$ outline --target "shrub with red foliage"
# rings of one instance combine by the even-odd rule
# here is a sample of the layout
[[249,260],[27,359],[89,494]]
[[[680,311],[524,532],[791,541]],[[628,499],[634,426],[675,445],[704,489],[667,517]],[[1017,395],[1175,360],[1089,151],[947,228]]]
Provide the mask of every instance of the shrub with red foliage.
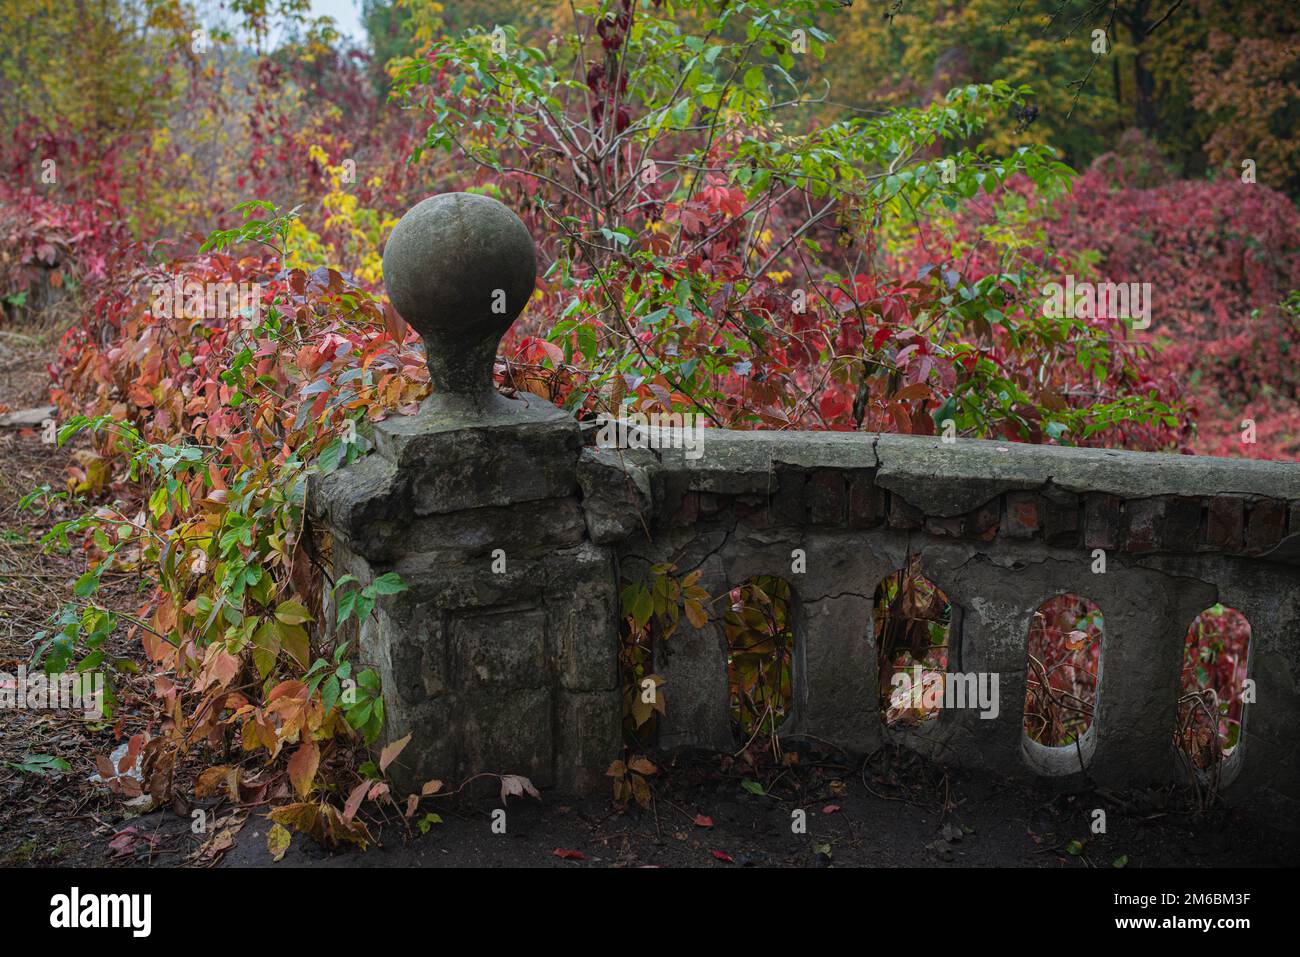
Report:
[[[1150,392],[1185,402],[1198,427],[1170,441],[1170,433],[1134,422],[1083,441],[1068,435],[1066,441],[1132,448],[1176,448],[1184,452],[1275,459],[1300,457],[1300,297],[1288,298],[1300,285],[1300,213],[1286,196],[1266,186],[1242,182],[1235,176],[1214,180],[1177,180],[1152,146],[1134,132],[1124,137],[1118,150],[1098,158],[1062,198],[1043,197],[1023,178],[1008,182],[1004,192],[970,202],[954,216],[949,247],[944,249],[937,224],[924,224],[904,258],[918,264],[951,254],[953,268],[971,279],[998,271],[1003,253],[998,244],[984,241],[984,229],[1015,230],[1028,242],[1019,254],[1047,280],[1063,283],[1070,272],[1078,281],[1151,283],[1151,327],[1145,331],[1123,330],[1116,320],[1088,320],[1089,325],[1109,324],[1132,368],[1122,391],[1130,395]],[[1255,443],[1242,441],[1243,419],[1254,421]],[[1063,375],[1055,362],[1041,361],[1043,377]]]
[[[1070,199],[1057,205],[1056,216],[1045,224],[1048,246],[1073,259],[1097,251],[1096,273],[1103,279],[1152,283],[1151,328],[1145,335],[1162,347],[1154,362],[1188,384],[1188,400],[1198,414],[1200,427],[1191,449],[1201,453],[1267,458],[1294,458],[1300,451],[1300,326],[1296,310],[1283,304],[1290,291],[1300,288],[1300,213],[1286,196],[1264,185],[1243,183],[1234,177],[1208,181],[1173,179],[1138,139],[1129,137],[1120,152],[1099,158],[1075,183]],[[1248,416],[1256,421],[1259,435],[1255,445],[1242,444],[1240,422]]]
[[113,252],[127,243],[127,225],[108,202],[82,200],[60,203],[31,190],[0,187],[0,293],[5,313],[14,316],[37,314],[63,295],[63,291],[73,284],[100,281],[106,277]]

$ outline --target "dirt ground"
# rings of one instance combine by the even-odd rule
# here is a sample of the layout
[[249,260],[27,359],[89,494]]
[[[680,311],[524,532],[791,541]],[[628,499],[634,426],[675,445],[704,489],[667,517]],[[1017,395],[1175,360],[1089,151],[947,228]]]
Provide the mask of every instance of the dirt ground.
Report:
[[[94,755],[110,753],[121,733],[130,734],[137,723],[128,713],[113,726],[91,724],[64,711],[6,710],[0,713],[0,864],[102,864],[120,814],[118,798],[86,780],[94,771]],[[54,523],[77,515],[77,509],[56,503],[50,511],[20,510],[22,497],[44,484],[56,490],[66,488],[70,469],[77,468],[76,445],[60,449],[42,440],[41,429],[0,428],[0,672],[14,676],[20,664],[28,664],[43,638],[53,630],[49,620],[72,595],[72,585],[85,568],[76,555],[46,554],[40,539]],[[0,328],[0,413],[47,405],[50,376],[46,366],[55,349],[59,328]],[[109,601],[125,610],[138,605],[139,579],[120,573],[106,582]],[[69,773],[39,773],[14,767],[45,755],[68,762]],[[108,653],[127,660],[138,653],[121,628],[108,639]],[[142,689],[143,676],[125,680],[123,694]]]
[[[800,767],[779,771],[760,796],[746,789],[741,774],[721,771],[718,756],[685,754],[659,769],[652,807],[619,812],[604,795],[569,801],[543,793],[543,800],[509,798],[503,834],[493,832],[493,812],[503,806],[497,796],[437,810],[442,820],[422,836],[389,826],[381,834],[382,846],[334,854],[296,836],[282,862],[274,864],[265,845],[266,823],[250,817],[221,866],[246,866],[703,867],[768,866],[791,867],[1172,867],[1283,866],[1293,864],[1296,849],[1252,831],[1249,821],[1222,812],[1198,818],[1179,809],[1179,794],[1162,792],[1066,795],[1017,787],[989,777],[944,771],[909,753],[881,751],[860,768],[836,764],[833,755],[804,754]],[[1107,808],[1107,834],[1091,836],[1089,826],[1094,807]],[[803,810],[806,830],[796,830],[797,810]]]
[[[854,764],[834,753],[796,747],[797,763],[748,771],[724,756],[683,754],[662,764],[653,778],[654,800],[649,809],[617,809],[605,794],[574,799],[543,792],[542,799],[510,798],[502,832],[492,813],[503,807],[497,794],[425,799],[416,818],[432,810],[442,819],[422,834],[394,813],[371,827],[378,841],[367,850],[329,851],[298,834],[278,865],[267,848],[266,808],[242,809],[204,802],[210,825],[205,834],[192,833],[190,807],[138,814],[122,798],[89,781],[96,761],[142,727],[147,684],[138,644],[121,625],[109,641],[110,655],[142,666],[117,689],[123,705],[111,723],[94,723],[64,712],[0,711],[0,865],[11,866],[439,866],[716,866],[1037,867],[1294,866],[1296,844],[1257,832],[1249,819],[1221,810],[1194,815],[1178,791],[1068,795],[932,766],[913,755],[887,750]],[[76,443],[61,450],[43,441],[39,429],[0,429],[0,669],[11,675],[30,658],[83,568],[78,555],[47,554],[39,541],[53,523],[76,514],[73,508],[34,512],[18,509],[24,495],[43,484],[61,490],[78,466]],[[50,380],[46,367],[58,330],[0,330],[0,412],[44,405]],[[138,609],[147,584],[131,571],[107,580],[108,604],[128,614]],[[38,755],[63,759],[69,771],[41,773],[19,767]],[[1091,835],[1092,810],[1107,810],[1107,833]]]

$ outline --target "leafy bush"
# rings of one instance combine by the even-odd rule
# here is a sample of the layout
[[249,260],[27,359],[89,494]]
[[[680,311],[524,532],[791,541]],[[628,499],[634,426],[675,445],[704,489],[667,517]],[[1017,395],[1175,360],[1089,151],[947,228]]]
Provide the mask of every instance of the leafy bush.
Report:
[[[101,502],[83,517],[55,524],[47,540],[56,547],[82,546],[91,567],[76,585],[81,614],[67,615],[49,664],[86,670],[106,663],[92,631],[113,612],[95,603],[100,580],[111,568],[148,568],[157,585],[145,609],[130,621],[153,666],[162,719],[159,733],[168,766],[193,749],[208,754],[237,737],[245,752],[262,751],[271,759],[290,746],[289,776],[301,801],[332,786],[316,777],[335,740],[375,739],[384,719],[377,678],[372,671],[353,672],[348,647],[319,621],[324,583],[304,509],[306,479],[312,470],[328,471],[355,459],[364,447],[364,424],[399,408],[410,412],[428,388],[422,357],[405,343],[404,330],[373,296],[332,270],[280,269],[278,254],[238,260],[218,251],[176,262],[168,272],[142,269],[95,303],[89,320],[66,335],[54,395],[64,415],[60,442],[83,432],[92,445],[75,492]],[[255,307],[227,317],[159,307],[157,295],[173,283],[246,282],[259,289]],[[363,589],[347,578],[333,584],[339,622],[367,615],[377,597],[405,587],[388,575]],[[286,219],[272,216],[243,230],[265,244],[280,242],[290,230]],[[314,806],[354,840],[365,835],[342,827],[323,803]],[[310,831],[318,826],[300,808],[294,821]],[[170,793],[170,779],[156,782],[161,800]],[[218,248],[233,237],[216,235]],[[104,327],[116,334],[101,342]]]

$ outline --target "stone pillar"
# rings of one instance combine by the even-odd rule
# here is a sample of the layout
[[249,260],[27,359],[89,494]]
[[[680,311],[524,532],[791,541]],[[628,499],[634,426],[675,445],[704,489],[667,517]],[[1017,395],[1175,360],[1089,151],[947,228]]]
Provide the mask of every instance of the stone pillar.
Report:
[[359,631],[361,658],[381,674],[385,707],[384,743],[413,735],[389,773],[396,786],[410,791],[432,777],[454,782],[479,772],[522,773],[539,785],[581,790],[599,782],[620,748],[621,703],[617,672],[618,597],[612,552],[590,540],[580,501],[577,465],[583,442],[576,420],[537,397],[509,399],[494,390],[491,367],[501,337],[524,308],[535,287],[535,253],[530,235],[515,214],[495,199],[454,192],[431,197],[414,206],[395,226],[384,252],[384,279],[395,309],[424,340],[434,392],[413,417],[393,416],[375,426],[372,454],[311,484],[310,508],[332,533],[334,575],[355,574],[363,585],[386,572],[397,572],[409,590],[384,598]]

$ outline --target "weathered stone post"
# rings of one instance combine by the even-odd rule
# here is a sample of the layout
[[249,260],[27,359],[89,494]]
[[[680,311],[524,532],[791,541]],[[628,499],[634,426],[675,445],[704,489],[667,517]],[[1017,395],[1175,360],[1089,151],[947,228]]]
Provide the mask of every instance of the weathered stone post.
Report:
[[384,252],[384,279],[395,309],[423,337],[434,391],[414,417],[393,416],[374,427],[373,453],[313,484],[311,511],[332,532],[334,576],[353,574],[364,584],[391,570],[401,576],[409,590],[383,599],[359,630],[361,657],[381,674],[386,709],[383,741],[414,737],[388,772],[397,786],[410,790],[433,777],[453,781],[481,771],[524,774],[539,785],[578,789],[596,784],[620,748],[621,702],[617,682],[617,591],[612,551],[590,541],[579,499],[577,468],[583,442],[575,419],[538,398],[507,399],[492,387],[493,360],[501,337],[526,305],[535,284],[535,247],[524,225],[508,207],[483,195],[452,193],[431,197],[412,207],[394,228]]

